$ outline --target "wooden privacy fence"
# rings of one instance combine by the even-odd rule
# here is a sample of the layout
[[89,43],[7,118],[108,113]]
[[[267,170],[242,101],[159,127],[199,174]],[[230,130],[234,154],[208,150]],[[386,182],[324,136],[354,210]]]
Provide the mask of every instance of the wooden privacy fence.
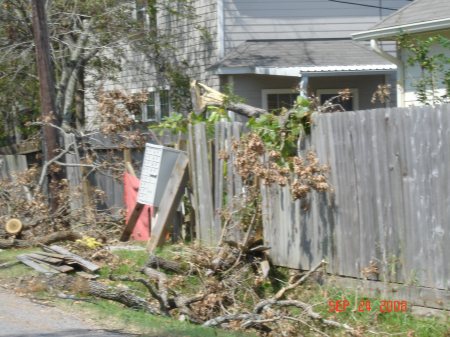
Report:
[[[385,109],[327,114],[315,116],[310,145],[315,149],[320,160],[330,166],[330,181],[334,191],[330,193],[313,193],[308,200],[292,202],[288,187],[263,187],[264,236],[267,244],[272,247],[270,254],[275,264],[294,268],[309,269],[323,258],[329,262],[328,271],[337,275],[373,279],[445,290],[450,288],[450,109],[447,105],[435,107],[419,107],[399,109]],[[445,299],[450,305],[450,293],[446,291]]]
[[[384,109],[315,115],[311,137],[306,140],[305,149],[312,146],[321,162],[330,166],[329,180],[333,190],[326,193],[313,192],[306,200],[293,201],[289,186],[261,186],[264,235],[265,244],[271,248],[270,255],[275,265],[308,270],[325,258],[329,263],[327,271],[338,276],[347,277],[346,282],[357,279],[384,281],[400,285],[412,285],[406,294],[397,290],[403,298],[421,303],[427,306],[450,309],[450,168],[450,106],[420,107],[398,109]],[[235,172],[233,153],[230,149],[234,139],[239,139],[243,126],[239,123],[222,122],[215,126],[213,141],[207,141],[204,123],[192,126],[189,131],[189,152],[198,238],[205,244],[212,245],[219,241],[222,225],[219,210],[224,207],[233,209],[233,203],[242,192],[242,182]],[[364,281],[372,284],[384,284],[379,282]]]
[[[238,207],[236,198],[242,193],[242,184],[240,176],[235,173],[234,163],[234,157],[231,147],[234,140],[238,140],[243,130],[243,124],[239,122],[222,122],[215,124],[213,140],[207,141],[207,132],[205,123],[200,123],[189,127],[188,151],[190,166],[190,179],[192,183],[193,195],[191,199],[195,210],[195,219],[197,239],[206,245],[213,245],[218,243],[222,234],[222,228],[220,211],[225,208],[231,213]],[[230,233],[238,240],[240,233],[232,222],[228,227],[236,229]]]
[[[93,199],[94,190],[98,189],[105,192],[104,197],[97,205],[97,209],[112,211],[117,216],[124,206],[123,185],[122,179],[117,179],[110,169],[95,170],[85,167],[80,166],[80,155],[74,134],[64,134],[64,142],[66,150],[70,148],[70,150],[64,157],[65,161],[68,165],[65,166],[66,173],[71,195],[70,204],[72,210],[83,210]],[[124,148],[120,147],[109,139],[108,136],[103,136],[99,134],[96,134],[83,141],[91,143],[91,148],[94,150],[99,162],[104,161],[108,161],[112,163],[126,161],[135,163],[136,168],[140,167],[143,156],[143,150],[135,147],[128,147]],[[24,151],[28,155],[20,154],[8,154],[0,155],[0,180],[4,179],[15,181],[17,174],[25,172],[28,168],[34,164],[40,165],[42,161],[34,159],[41,152],[40,147],[38,146],[28,151]],[[20,146],[11,146],[7,148],[3,148],[3,154],[5,149],[11,148],[12,152],[19,152]],[[27,198],[31,198],[29,191],[24,187],[25,194]]]

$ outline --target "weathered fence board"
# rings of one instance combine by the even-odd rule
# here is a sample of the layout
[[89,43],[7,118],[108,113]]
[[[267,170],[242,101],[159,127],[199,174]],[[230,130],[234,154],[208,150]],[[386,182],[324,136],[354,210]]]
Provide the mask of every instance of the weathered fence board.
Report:
[[[316,115],[310,143],[322,161],[330,166],[329,176],[333,191],[329,193],[313,193],[307,200],[292,202],[288,187],[262,186],[264,234],[266,243],[272,248],[270,253],[275,264],[295,268],[308,269],[323,258],[329,261],[329,271],[338,275],[360,278],[366,276],[371,279],[410,284],[438,289],[450,289],[450,197],[450,110],[448,105],[439,107],[421,107],[402,109],[385,109]],[[379,267],[379,274],[363,275],[363,270],[373,262]]]
[[15,174],[27,171],[27,161],[25,155],[4,155],[0,157],[0,175],[1,179],[11,179],[15,182]]
[[209,157],[206,134],[205,123],[200,123],[189,127],[189,145],[188,149],[190,162],[192,168],[194,196],[194,207],[196,211],[196,227],[197,239],[204,244],[209,245],[216,243],[220,235],[220,227],[216,227],[214,216],[212,186],[212,179],[209,168]]
[[82,188],[82,176],[81,167],[76,165],[78,165],[81,163],[76,142],[75,135],[71,134],[65,134],[64,139],[64,146],[67,151],[70,147],[70,151],[65,155],[65,160],[68,165],[66,168],[66,173],[70,191],[71,195],[70,202],[71,209],[74,210],[83,209]]

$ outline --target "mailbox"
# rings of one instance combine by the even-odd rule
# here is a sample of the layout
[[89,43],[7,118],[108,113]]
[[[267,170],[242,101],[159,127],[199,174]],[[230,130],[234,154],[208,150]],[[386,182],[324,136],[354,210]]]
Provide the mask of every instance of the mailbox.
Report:
[[156,207],[159,207],[164,192],[177,159],[181,151],[159,145],[147,143],[145,149],[140,179],[140,185],[138,193],[137,202],[143,204],[152,205]]

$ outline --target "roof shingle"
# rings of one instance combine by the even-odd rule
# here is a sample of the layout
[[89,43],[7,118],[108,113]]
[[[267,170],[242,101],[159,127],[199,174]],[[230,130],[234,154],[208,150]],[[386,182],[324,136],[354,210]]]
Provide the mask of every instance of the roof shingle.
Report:
[[402,8],[389,16],[371,28],[370,30],[374,30],[391,27],[402,26],[411,24],[431,21],[450,18],[450,0],[415,0],[410,4]]
[[369,65],[374,66],[378,65],[380,69],[393,65],[379,56],[366,47],[350,40],[251,40],[243,43],[231,52],[222,60],[212,68],[267,67],[279,68],[294,67],[340,67],[365,66]]

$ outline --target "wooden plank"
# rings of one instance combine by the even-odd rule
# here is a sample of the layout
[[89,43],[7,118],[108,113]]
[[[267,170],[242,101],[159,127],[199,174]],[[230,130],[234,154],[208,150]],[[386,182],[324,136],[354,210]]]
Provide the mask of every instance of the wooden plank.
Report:
[[[65,155],[66,164],[70,164],[66,168],[67,179],[69,184],[70,194],[71,192],[70,205],[72,210],[78,210],[83,208],[82,191],[82,176],[81,167],[75,165],[80,164],[80,157],[78,151],[77,145],[73,146],[74,142],[76,145],[76,140],[75,135],[71,134],[64,134],[64,146],[66,150],[71,149],[71,151]],[[71,163],[75,166],[70,166]]]
[[[140,216],[145,206],[145,205],[140,203],[136,203],[136,204],[125,227],[120,238],[120,241],[124,242],[129,240],[129,239]],[[149,223],[149,228],[151,228],[151,226]],[[151,219],[148,220],[151,221]]]
[[50,267],[62,273],[65,273],[70,272],[75,270],[76,269],[72,267],[67,265],[59,265],[59,266],[51,264]]
[[[195,231],[198,238],[200,232],[200,227],[198,214],[199,210],[199,203],[198,198],[199,194],[198,189],[197,166],[198,164],[196,158],[196,145],[195,141],[193,125],[189,123],[188,128],[188,148],[189,166],[188,164],[189,172],[189,179],[191,183],[192,189],[190,196],[190,200],[194,211],[192,215],[195,219],[191,220],[195,226]],[[194,237],[191,235],[192,239]]]
[[218,230],[221,231],[222,225],[221,216],[220,212],[224,206],[224,167],[225,161],[223,155],[225,150],[224,145],[224,122],[220,122],[215,124],[215,145],[214,147],[215,151],[214,160],[215,158],[214,167],[214,207],[215,225]]
[[49,266],[46,264],[40,263],[33,260],[29,258],[26,254],[21,254],[23,255],[18,255],[16,258],[23,263],[28,266],[39,272],[46,274],[55,274],[60,273]]
[[147,245],[147,250],[152,253],[157,247],[164,243],[165,236],[167,232],[167,228],[169,223],[173,217],[181,201],[188,176],[188,157],[184,153],[180,153],[176,161],[167,186],[163,195],[162,202],[158,210],[156,222],[153,228],[151,237]]
[[[450,183],[445,184],[441,182],[450,182],[450,171],[448,168],[450,165],[450,147],[445,145],[450,144],[450,134],[448,130],[450,130],[450,105],[447,104],[440,107],[442,111],[442,118],[440,122],[441,128],[441,140],[440,142],[442,149],[438,163],[440,182],[439,186],[440,204],[440,217],[443,230],[441,233],[444,247],[443,248],[443,257],[447,259],[450,255],[450,222],[447,220],[450,219],[450,199]],[[442,267],[443,271],[443,281],[445,289],[450,289],[450,263],[446,262]]]
[[26,255],[26,256],[30,258],[48,263],[55,264],[60,264],[64,262],[64,258],[58,258],[46,256],[36,253],[30,253]]
[[62,247],[55,245],[53,245],[49,247],[43,247],[43,249],[52,251],[65,256],[73,260],[78,264],[84,269],[91,272],[95,272],[101,268],[97,265],[79,256],[72,253],[66,249]]
[[206,127],[204,122],[194,125],[194,137],[196,146],[195,153],[197,164],[195,173],[197,176],[198,207],[197,212],[199,224],[199,232],[197,232],[197,237],[201,244],[212,245],[216,243],[220,235],[220,231],[214,226],[214,215],[211,182],[211,178],[209,172],[209,165],[207,147]]
[[55,253],[43,252],[38,252],[34,253],[42,256],[50,257],[58,259],[64,259],[65,257],[64,255]]

